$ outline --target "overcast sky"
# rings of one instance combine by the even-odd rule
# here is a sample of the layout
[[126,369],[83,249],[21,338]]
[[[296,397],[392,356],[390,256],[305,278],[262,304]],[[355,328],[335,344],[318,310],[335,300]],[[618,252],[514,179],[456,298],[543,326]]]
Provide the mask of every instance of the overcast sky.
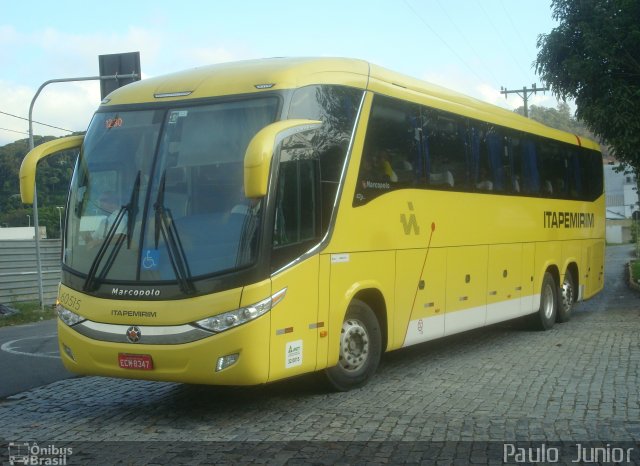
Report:
[[[507,108],[522,106],[522,100],[513,94],[507,100],[500,92],[501,85],[511,89],[540,84],[533,67],[538,36],[551,30],[555,24],[551,17],[550,0],[327,0],[308,2],[302,0],[242,1],[220,1],[108,0],[104,2],[60,0],[50,2],[2,0],[0,21],[0,113],[0,145],[27,137],[28,122],[5,114],[27,117],[30,102],[40,84],[50,79],[98,75],[98,55],[140,50],[143,78],[214,63],[279,56],[331,56],[361,58],[402,73],[441,85]],[[84,131],[100,100],[98,82],[50,84],[36,101],[33,120],[75,131]],[[548,92],[531,98],[530,103],[555,107],[556,101]],[[64,135],[65,131],[34,125],[34,134]]]

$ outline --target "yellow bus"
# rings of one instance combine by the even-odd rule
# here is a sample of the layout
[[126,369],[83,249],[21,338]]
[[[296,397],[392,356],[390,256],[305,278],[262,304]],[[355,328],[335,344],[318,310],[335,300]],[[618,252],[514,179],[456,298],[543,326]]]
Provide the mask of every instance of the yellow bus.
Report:
[[356,59],[264,59],[222,64],[140,81],[116,90],[102,101],[85,134],[40,145],[26,156],[20,172],[23,202],[32,202],[36,161],[61,150],[80,148],[69,193],[58,302],[60,353],[65,366],[76,373],[128,378],[226,385],[260,384],[321,370],[335,389],[346,390],[364,385],[373,375],[383,352],[527,315],[542,330],[569,319],[574,302],[590,298],[603,288],[604,230],[603,161],[596,143],[548,127],[488,104]]

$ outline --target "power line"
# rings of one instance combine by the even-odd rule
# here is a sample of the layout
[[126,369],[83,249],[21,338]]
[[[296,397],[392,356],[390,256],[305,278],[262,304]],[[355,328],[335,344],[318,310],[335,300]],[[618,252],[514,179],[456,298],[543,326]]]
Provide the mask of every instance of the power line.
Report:
[[489,23],[496,33],[505,50],[508,52],[514,62],[523,74],[523,77],[527,78],[530,74],[524,70],[518,59],[514,56],[511,50],[508,46],[502,35],[483,6],[481,0],[477,2],[480,9],[484,15],[487,19]]
[[501,5],[514,31],[525,51],[530,51],[530,45],[526,45],[509,12],[504,4],[503,0],[500,0]]
[[477,77],[480,82],[482,82],[483,78],[479,76],[477,72],[469,65],[462,58],[456,51],[456,50],[449,45],[431,26],[410,4],[408,0],[404,0],[404,2],[407,6],[422,23],[443,43],[449,50],[452,54],[456,56],[461,63],[473,74]]
[[[464,41],[469,48],[473,53],[476,58],[481,56],[474,48],[471,43],[460,29],[455,22],[448,13],[447,11],[442,5],[439,0],[436,0],[439,6],[456,30],[458,34]],[[494,81],[496,85],[499,80],[494,74],[489,66],[487,66],[483,60],[479,60],[482,64],[489,73]]]
[[28,135],[30,133],[23,131],[13,130],[11,129],[0,127],[0,130],[8,131],[17,133],[24,134]]
[[[45,126],[73,133],[73,131],[68,129],[63,128],[36,121],[32,122],[38,124]],[[9,113],[0,110],[0,114],[4,114],[9,116],[27,121],[28,121],[28,119],[24,117],[22,117]]]

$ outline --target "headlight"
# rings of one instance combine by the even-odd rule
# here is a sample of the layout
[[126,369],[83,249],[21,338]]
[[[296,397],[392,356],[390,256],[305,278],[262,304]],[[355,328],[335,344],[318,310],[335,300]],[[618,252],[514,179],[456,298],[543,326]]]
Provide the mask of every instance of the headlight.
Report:
[[195,322],[196,325],[208,330],[218,333],[240,325],[257,318],[263,315],[269,311],[283,299],[286,293],[286,287],[270,297],[255,304],[235,310],[224,313]]
[[56,311],[58,315],[63,322],[69,326],[72,326],[87,319],[71,311],[60,304],[56,304]]

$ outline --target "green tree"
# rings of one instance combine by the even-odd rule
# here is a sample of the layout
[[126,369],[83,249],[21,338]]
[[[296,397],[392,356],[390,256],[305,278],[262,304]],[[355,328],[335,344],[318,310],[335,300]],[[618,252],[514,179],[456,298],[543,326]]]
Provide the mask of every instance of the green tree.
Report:
[[562,99],[574,98],[577,106],[576,118],[585,122],[596,135],[610,145],[616,158],[632,167],[636,174],[640,174],[640,74],[640,2],[636,0],[552,0],[552,16],[560,24],[549,33],[538,37],[539,50],[535,66],[543,81]]
[[[73,151],[67,151],[41,160],[38,165],[36,180],[38,189],[39,225],[47,227],[47,237],[56,239],[60,234],[60,220],[58,206],[65,206],[68,189],[77,153]],[[17,227],[28,225],[28,215],[33,217],[31,206],[26,206],[21,203],[19,183],[19,171],[22,161],[28,150],[28,141],[25,139],[0,147],[0,226]],[[50,136],[46,137],[34,136],[34,142],[36,146],[54,138]]]
[[[529,118],[533,119],[550,127],[593,139],[594,136],[583,123],[573,117],[569,105],[564,102],[560,102],[557,108],[553,108],[533,105],[529,107]],[[515,110],[516,113],[524,115],[524,107],[522,106]]]

